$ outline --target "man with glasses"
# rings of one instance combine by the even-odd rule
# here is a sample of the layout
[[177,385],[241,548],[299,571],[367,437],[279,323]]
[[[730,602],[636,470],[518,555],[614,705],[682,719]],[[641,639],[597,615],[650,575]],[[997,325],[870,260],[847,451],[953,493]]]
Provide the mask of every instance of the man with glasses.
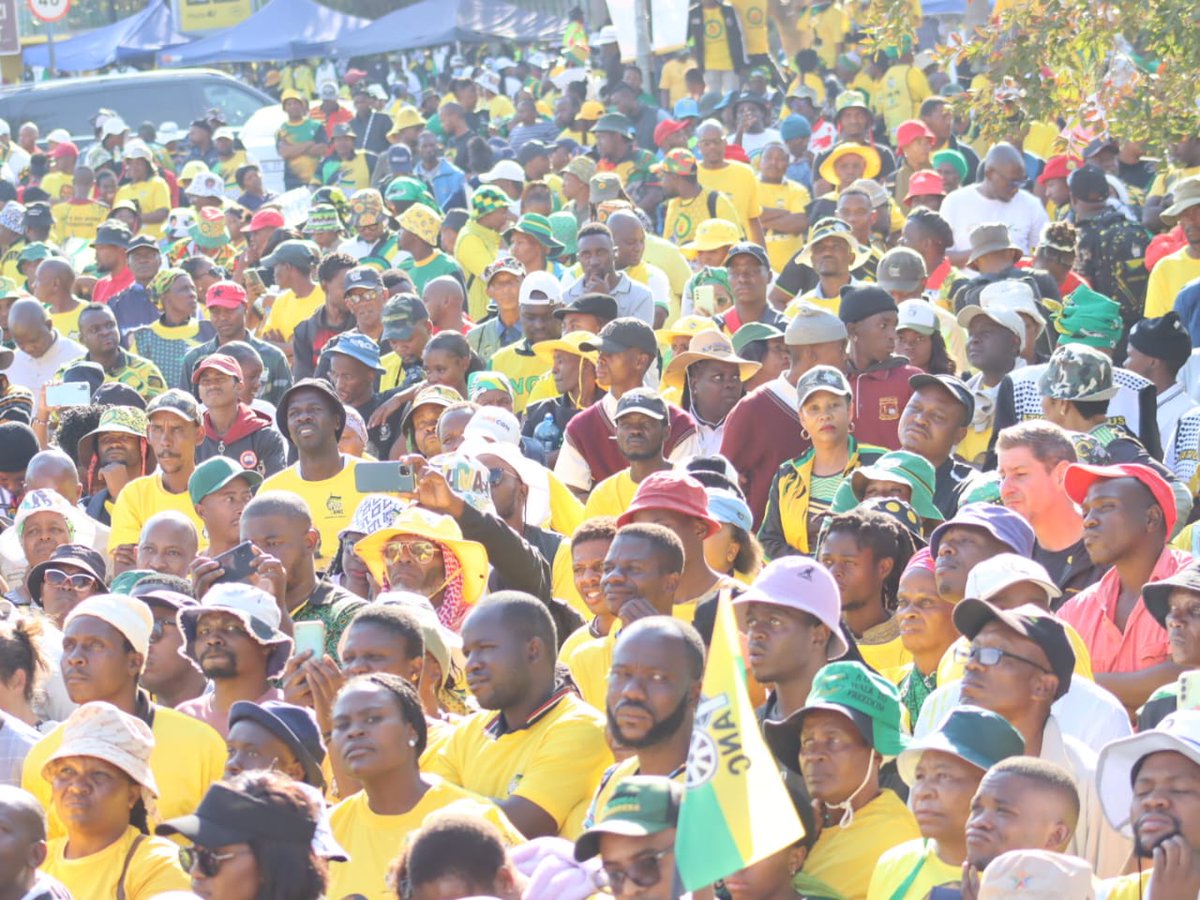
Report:
[[960,652],[966,666],[960,690],[963,701],[1000,714],[1024,736],[1026,754],[1058,764],[1070,772],[1080,797],[1079,822],[1067,851],[1088,860],[1101,878],[1119,874],[1129,854],[1130,844],[1105,823],[1095,784],[1096,752],[1063,732],[1050,707],[1066,693],[1071,683],[1075,657],[1062,623],[1039,606],[1025,605],[1007,611],[977,598],[967,598],[956,606],[953,615],[954,624],[971,642],[970,649]]
[[946,253],[952,264],[958,266],[966,265],[970,256],[970,231],[973,226],[985,222],[998,222],[1007,226],[1011,240],[1024,254],[1029,255],[1036,246],[1042,229],[1049,221],[1047,213],[1039,201],[1025,189],[1029,182],[1024,158],[1020,150],[1008,143],[997,143],[985,154],[983,180],[959,188],[949,194],[942,203],[940,214],[951,226],[955,237],[955,246]]
[[597,887],[616,896],[636,896],[641,900],[673,900],[677,895],[674,890],[675,855],[674,848],[677,822],[684,791],[682,785],[664,776],[630,776],[619,783],[599,816],[596,824],[578,838],[575,845],[575,859],[581,862],[600,856],[602,866],[596,876]]
[[280,631],[281,613],[275,599],[259,588],[239,583],[222,583],[214,586],[204,595],[200,604],[179,610],[178,623],[186,650],[212,684],[212,690],[195,699],[180,704],[177,709],[212,726],[224,737],[228,734],[229,713],[234,703],[243,699],[259,703],[283,699],[282,691],[271,686],[271,680],[279,676],[293,648],[293,640]]

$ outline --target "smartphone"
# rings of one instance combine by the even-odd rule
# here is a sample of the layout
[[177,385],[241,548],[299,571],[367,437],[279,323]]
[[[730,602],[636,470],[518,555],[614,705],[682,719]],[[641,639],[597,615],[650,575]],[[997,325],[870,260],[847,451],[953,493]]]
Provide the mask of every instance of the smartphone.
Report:
[[213,583],[235,583],[245,581],[253,575],[252,562],[254,558],[253,544],[249,541],[244,541],[230,550],[213,558],[222,566],[223,574]]
[[257,268],[252,267],[245,269],[244,278],[247,287],[259,294],[265,292],[266,286]]
[[294,651],[297,656],[305,651],[311,651],[313,659],[319,659],[325,655],[326,645],[326,628],[324,622],[318,621],[306,621],[293,623],[293,631]]
[[693,300],[694,314],[699,315],[710,316],[716,313],[715,289],[715,285],[701,285],[693,289]]
[[85,382],[68,382],[57,384],[49,384],[46,389],[46,401],[49,406],[56,407],[87,406],[91,401],[91,387]]
[[355,468],[355,489],[361,493],[414,493],[416,489],[416,475],[411,465],[398,462],[359,462]]

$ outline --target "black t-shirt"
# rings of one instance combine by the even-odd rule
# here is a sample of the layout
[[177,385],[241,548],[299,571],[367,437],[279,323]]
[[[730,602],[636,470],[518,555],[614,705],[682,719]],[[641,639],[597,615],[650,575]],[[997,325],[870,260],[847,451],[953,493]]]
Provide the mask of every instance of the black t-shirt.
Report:
[[1062,590],[1062,596],[1051,602],[1052,609],[1056,611],[1068,600],[1080,591],[1099,581],[1107,567],[1098,566],[1092,562],[1086,551],[1082,538],[1076,542],[1060,551],[1048,551],[1035,542],[1032,559],[1044,567],[1050,576],[1050,580]]

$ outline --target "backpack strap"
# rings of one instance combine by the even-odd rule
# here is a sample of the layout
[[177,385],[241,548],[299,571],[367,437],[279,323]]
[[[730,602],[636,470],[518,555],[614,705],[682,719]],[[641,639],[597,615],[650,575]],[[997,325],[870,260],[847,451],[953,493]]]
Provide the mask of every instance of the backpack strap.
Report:
[[134,856],[144,841],[147,840],[147,835],[139,833],[135,838],[128,851],[124,859],[115,896],[115,900],[127,900],[127,894],[125,886],[125,881]]

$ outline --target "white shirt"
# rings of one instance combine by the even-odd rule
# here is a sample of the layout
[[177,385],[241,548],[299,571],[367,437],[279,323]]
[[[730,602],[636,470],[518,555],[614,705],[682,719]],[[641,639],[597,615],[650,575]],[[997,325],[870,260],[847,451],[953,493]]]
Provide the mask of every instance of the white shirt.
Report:
[[56,339],[41,357],[35,358],[19,348],[14,351],[14,362],[5,372],[10,382],[29,389],[33,394],[33,410],[36,417],[39,407],[41,386],[50,382],[59,368],[67,363],[80,358],[86,354],[85,348],[55,331]]
[[1170,459],[1173,454],[1177,426],[1182,416],[1197,407],[1197,403],[1178,381],[1166,390],[1157,395],[1157,419],[1161,443],[1165,458]]
[[1037,244],[1041,230],[1049,219],[1044,207],[1033,195],[1023,190],[1019,191],[1011,201],[1005,202],[986,198],[979,192],[979,186],[972,184],[952,191],[943,201],[939,214],[951,225],[955,241],[953,249],[957,251],[970,250],[970,232],[977,225],[992,223],[1006,224],[1012,242],[1027,255]]
[[[752,158],[756,156],[765,145],[774,142],[783,142],[779,131],[773,128],[767,128],[758,134],[746,133],[742,134],[741,146],[748,156]],[[735,143],[735,136],[730,136],[729,144]]]

